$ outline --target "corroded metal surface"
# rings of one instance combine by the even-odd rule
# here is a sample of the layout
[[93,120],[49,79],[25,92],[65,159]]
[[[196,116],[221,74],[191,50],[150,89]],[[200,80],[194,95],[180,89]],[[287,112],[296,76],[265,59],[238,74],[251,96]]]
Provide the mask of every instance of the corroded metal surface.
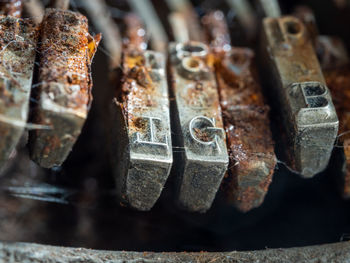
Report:
[[268,74],[271,87],[275,89],[270,92],[276,92],[275,97],[280,108],[281,114],[284,120],[284,126],[290,139],[288,149],[290,156],[290,166],[304,177],[310,177],[324,170],[328,164],[338,130],[338,121],[332,100],[323,76],[311,41],[308,36],[306,28],[301,21],[294,17],[287,16],[280,18],[268,18],[264,19],[263,24],[262,55],[266,64],[264,70],[268,69]]
[[270,129],[269,112],[269,108],[264,102],[259,83],[256,77],[256,73],[253,60],[254,54],[252,50],[245,48],[233,48],[217,65],[217,77],[220,94],[221,105],[223,110],[224,121],[230,158],[229,181],[229,192],[231,201],[242,211],[248,211],[261,205],[268,190],[272,177],[276,163],[276,158],[274,152],[274,144]]
[[79,135],[83,126],[89,110],[92,99],[91,93],[92,81],[90,74],[90,65],[94,54],[100,40],[100,34],[94,38],[89,35],[88,30],[88,22],[86,17],[74,12],[51,9],[47,9],[41,28],[41,37],[39,50],[40,54],[39,81],[35,90],[34,96],[37,102],[33,114],[33,123],[47,126],[51,128],[47,130],[36,130],[31,132],[29,141],[31,158],[42,167],[48,168],[62,164],[67,157]]
[[339,136],[337,146],[341,149],[344,156],[344,160],[342,168],[342,182],[341,189],[342,195],[346,198],[350,198],[350,132],[350,102],[350,65],[345,65],[347,66],[330,69],[324,71],[324,75],[328,86],[331,92],[333,98],[334,104],[336,108],[339,120]]
[[200,42],[191,42],[187,43],[171,43],[169,48],[170,56],[170,77],[172,86],[172,90],[175,100],[173,111],[173,115],[177,140],[176,145],[183,150],[177,169],[178,179],[178,191],[177,200],[180,205],[191,211],[195,211],[204,212],[210,208],[227,168],[228,158],[218,93],[213,70],[213,62],[208,54],[208,47]]
[[145,32],[139,19],[134,16],[128,16],[125,20],[126,28],[123,54],[121,84],[117,91],[117,95],[112,106],[112,143],[111,156],[116,182],[118,195],[122,202],[139,210],[150,210],[159,198],[172,166],[172,149],[169,104],[165,57],[162,53],[144,50],[146,47]]
[[23,20],[10,16],[0,16],[0,24],[1,28],[0,35],[0,47],[1,51],[0,56],[0,144],[0,168],[4,164],[19,141],[24,131],[26,125],[29,108],[29,103],[32,78],[35,57],[35,53],[37,38],[37,29],[30,20]]
[[223,187],[228,195],[228,200],[234,204],[238,209],[245,212],[261,205],[267,192],[272,179],[272,175],[276,164],[276,157],[274,153],[274,144],[270,130],[269,107],[265,104],[260,85],[257,77],[257,73],[254,61],[254,53],[251,49],[245,48],[231,48],[228,30],[223,13],[219,11],[215,11],[206,15],[202,18],[202,22],[207,32],[208,39],[216,56],[216,76],[219,89],[220,101],[223,112],[224,123],[227,139],[228,150],[230,157],[230,163],[227,177],[224,182]]
[[69,248],[28,243],[0,243],[0,262],[16,262],[41,263],[48,262],[73,263],[88,262],[92,263],[107,262],[145,262],[149,263],[164,262],[186,262],[190,263],[195,262],[199,263],[210,262],[221,262],[234,263],[255,262],[286,263],[333,262],[350,262],[350,242],[341,242],[332,244],[297,248],[279,249],[270,249],[255,251],[248,251],[242,252],[238,251],[224,252],[204,252],[192,253],[188,252],[174,253],[137,252],[117,251],[109,251],[95,250],[80,248]]
[[1,1],[0,2],[0,15],[11,16],[19,18],[21,17],[23,0],[3,0]]

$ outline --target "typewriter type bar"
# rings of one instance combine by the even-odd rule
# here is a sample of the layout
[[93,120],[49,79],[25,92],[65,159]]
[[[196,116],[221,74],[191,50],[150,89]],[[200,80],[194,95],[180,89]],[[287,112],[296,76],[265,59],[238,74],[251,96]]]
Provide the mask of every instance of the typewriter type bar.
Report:
[[269,110],[269,106],[264,103],[264,100],[257,76],[257,70],[254,63],[254,52],[248,48],[235,48],[230,46],[230,39],[227,27],[223,13],[219,11],[215,11],[203,17],[202,22],[206,29],[211,46],[216,55],[217,60],[215,64],[217,81],[220,95],[220,101],[223,113],[224,125],[226,133],[228,150],[230,157],[230,163],[228,171],[229,176],[224,182],[225,193],[228,194],[228,200],[234,204],[239,210],[246,212],[261,205],[268,190],[272,177],[276,163],[276,157],[274,153],[274,144],[270,129]]
[[0,55],[1,59],[0,76],[0,168],[3,166],[18,143],[23,133],[26,126],[29,110],[30,93],[32,81],[33,70],[36,52],[35,52],[37,40],[38,32],[37,28],[31,20],[24,20],[11,16],[1,16],[0,17],[1,34],[0,47],[2,51]]
[[204,212],[210,208],[227,168],[228,162],[228,157],[218,92],[212,63],[210,60],[208,46],[199,42],[189,42],[185,43],[171,43],[169,48],[170,56],[170,65],[169,69],[173,95],[175,99],[173,110],[174,126],[177,141],[176,144],[183,151],[177,167],[178,179],[178,190],[177,201],[180,205],[188,210],[193,211]]
[[158,199],[170,172],[173,163],[171,136],[169,103],[165,55],[159,52],[144,50],[146,44],[144,30],[137,21],[135,17],[130,17],[126,19],[127,27],[125,44],[123,52],[121,83],[117,90],[117,94],[112,107],[112,132],[111,155],[118,195],[123,203],[136,209],[146,211],[151,209]]
[[264,63],[268,70],[267,74],[270,79],[271,92],[275,92],[275,97],[281,111],[289,141],[287,146],[290,161],[289,165],[304,177],[311,177],[325,169],[329,161],[330,157],[338,131],[338,120],[331,97],[320,68],[316,55],[304,24],[297,18],[289,16],[278,18],[264,18],[263,23],[262,54],[264,57]]
[[350,104],[348,103],[350,99],[350,70],[349,57],[345,45],[341,39],[333,36],[328,36],[318,35],[318,30],[315,17],[313,12],[310,8],[303,6],[298,6],[295,10],[294,15],[303,21],[312,37],[315,41],[315,46],[318,58],[328,87],[331,93],[333,101],[339,120],[339,129],[337,142],[333,152],[334,152],[332,163],[330,169],[334,168],[341,171],[341,175],[337,178],[339,183],[342,196],[348,200],[350,197],[350,137],[348,133],[350,129]]
[[50,129],[35,130],[30,133],[29,143],[31,159],[43,167],[48,168],[61,165],[65,161],[77,139],[80,134],[88,113],[92,99],[91,93],[92,83],[92,79],[90,73],[90,65],[101,37],[99,34],[94,38],[89,35],[87,18],[80,14],[73,12],[54,9],[47,9],[41,27],[41,37],[39,49],[40,55],[39,59],[40,63],[38,81],[38,85],[34,90],[34,98],[37,102],[33,112],[33,122],[42,125],[50,127]]

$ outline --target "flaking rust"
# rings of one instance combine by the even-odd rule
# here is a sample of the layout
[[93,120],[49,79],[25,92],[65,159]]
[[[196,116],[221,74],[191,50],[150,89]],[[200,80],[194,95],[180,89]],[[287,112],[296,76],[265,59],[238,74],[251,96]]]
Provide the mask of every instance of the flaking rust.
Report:
[[170,56],[170,65],[169,69],[173,95],[175,100],[172,112],[174,120],[176,139],[177,139],[176,146],[183,150],[176,170],[178,177],[178,187],[177,202],[183,207],[191,211],[205,212],[210,208],[226,171],[228,163],[228,158],[225,133],[223,127],[222,116],[217,87],[214,71],[212,58],[209,54],[208,46],[199,42],[189,42],[185,43],[171,43],[169,48]]
[[173,162],[171,136],[168,89],[166,73],[166,61],[163,53],[146,50],[145,31],[137,17],[128,15],[124,20],[126,25],[122,63],[121,82],[112,106],[111,139],[111,153],[112,163],[116,180],[117,193],[122,203],[139,210],[150,210],[159,198],[169,174]]
[[206,29],[211,46],[216,55],[217,60],[215,64],[217,81],[219,89],[220,101],[223,112],[224,125],[226,133],[228,150],[230,157],[230,163],[228,171],[228,177],[224,182],[223,186],[228,197],[229,202],[231,202],[240,210],[246,212],[261,205],[264,199],[270,185],[276,162],[276,157],[274,153],[274,144],[270,129],[269,110],[269,106],[265,104],[261,88],[258,81],[256,68],[254,62],[254,52],[248,48],[231,48],[229,34],[223,13],[218,10],[203,17],[202,21]]
[[1,29],[0,34],[0,91],[0,169],[3,165],[19,141],[24,131],[28,117],[30,94],[35,56],[35,52],[37,40],[38,32],[37,28],[31,20],[24,20],[11,16],[4,16],[0,15],[0,22]]
[[31,158],[42,167],[48,168],[62,164],[69,154],[80,133],[86,119],[92,99],[91,93],[92,83],[90,72],[90,65],[101,37],[100,34],[93,38],[88,32],[88,23],[87,18],[80,14],[75,12],[52,9],[47,9],[41,26],[41,38],[39,48],[40,55],[39,57],[40,63],[38,77],[39,84],[34,89],[34,96],[36,103],[33,113],[32,121],[37,124],[49,127],[49,129],[39,129],[30,132],[29,144]]
[[311,41],[302,22],[297,18],[289,16],[278,18],[265,18],[263,21],[263,38],[261,42],[262,54],[264,57],[264,69],[268,70],[265,75],[269,77],[271,91],[276,93],[275,98],[284,121],[284,126],[289,138],[289,143],[287,149],[290,156],[289,165],[304,177],[311,177],[322,171],[327,167],[338,131],[338,120],[329,90],[326,85]]

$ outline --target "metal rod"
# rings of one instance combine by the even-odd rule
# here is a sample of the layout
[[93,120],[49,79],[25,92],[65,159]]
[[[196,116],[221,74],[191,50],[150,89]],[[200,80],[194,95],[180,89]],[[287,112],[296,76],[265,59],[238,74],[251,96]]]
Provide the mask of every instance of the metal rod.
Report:
[[193,253],[189,252],[171,253],[138,252],[116,251],[94,250],[82,248],[60,247],[56,246],[42,245],[31,243],[5,243],[0,243],[0,262],[24,262],[31,263],[58,262],[62,263],[67,262],[76,263],[84,261],[92,263],[109,262],[123,262],[127,263],[136,262],[146,262],[150,263],[163,262],[185,262],[183,263],[195,262],[199,263],[210,262],[214,263],[221,262],[233,263],[236,262],[259,262],[282,263],[296,262],[300,263],[317,262],[348,262],[350,258],[350,242],[342,242],[323,245],[284,249],[280,248],[276,249],[268,249],[256,251],[246,251],[242,252],[238,251],[224,252],[201,252]]
[[103,36],[102,42],[107,50],[109,56],[111,69],[116,68],[120,66],[121,60],[122,45],[121,36],[118,27],[111,17],[111,15],[104,0],[78,0],[79,4],[85,9],[91,19],[90,20],[94,26],[98,31],[102,32]]
[[27,0],[23,1],[23,6],[25,14],[29,17],[37,24],[41,23],[42,20],[44,15],[44,7],[41,1],[39,0]]
[[64,10],[68,10],[69,8],[70,0],[51,0],[50,6],[53,8]]
[[167,35],[157,14],[150,0],[130,0],[129,2],[132,8],[143,20],[146,25],[147,29],[150,34],[152,42],[152,48],[157,51],[162,52],[166,52],[168,43],[168,39]]

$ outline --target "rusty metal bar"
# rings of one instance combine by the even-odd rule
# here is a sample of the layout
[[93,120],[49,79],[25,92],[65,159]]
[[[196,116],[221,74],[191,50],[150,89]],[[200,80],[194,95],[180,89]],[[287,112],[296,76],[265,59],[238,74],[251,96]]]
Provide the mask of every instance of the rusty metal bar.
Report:
[[268,249],[256,251],[251,251],[211,252],[204,252],[192,253],[194,252],[168,253],[140,252],[114,251],[95,250],[80,248],[61,247],[28,243],[0,243],[0,262],[11,262],[15,259],[18,262],[38,263],[51,262],[66,262],[77,263],[82,261],[93,263],[98,263],[106,261],[111,262],[145,262],[149,263],[164,262],[182,262],[186,263],[195,262],[200,263],[209,262],[213,263],[220,262],[234,263],[239,262],[259,262],[282,263],[298,263],[321,262],[348,262],[350,259],[350,242],[343,242],[324,245],[302,247],[296,248],[288,248]]
[[230,163],[228,171],[228,178],[224,179],[223,187],[228,197],[229,202],[234,204],[240,210],[246,212],[261,205],[264,199],[270,185],[276,162],[276,157],[274,153],[274,143],[270,129],[269,110],[269,106],[265,103],[259,81],[256,74],[257,70],[254,61],[254,51],[248,48],[235,48],[230,46],[230,39],[227,25],[225,21],[225,17],[221,11],[215,11],[208,14],[202,18],[202,22],[206,30],[209,42],[216,58],[215,68],[220,97],[220,102],[223,112],[224,124],[227,137],[227,144],[230,157]]
[[35,53],[38,34],[38,29],[31,20],[24,20],[11,16],[0,16],[1,35],[0,46],[1,51],[0,56],[1,60],[0,69],[0,169],[7,160],[19,141],[23,133],[26,126],[27,118],[29,111],[29,104],[34,64],[36,52]]
[[337,134],[339,122],[335,110],[329,91],[327,87],[311,41],[304,25],[299,19],[289,16],[278,18],[265,18],[263,21],[263,37],[261,42],[262,54],[269,78],[271,87],[275,89],[270,92],[277,92],[275,97],[280,108],[284,122],[284,126],[289,140],[288,151],[290,159],[289,165],[304,177],[310,177],[322,171],[327,167]]
[[118,195],[123,203],[139,210],[150,210],[159,198],[172,166],[172,151],[169,104],[165,57],[162,53],[153,51],[146,51],[146,32],[140,20],[134,15],[129,15],[124,19],[126,26],[121,78],[121,84],[117,89],[117,94],[112,107],[111,138],[111,156],[116,182]]
[[178,177],[178,191],[177,200],[180,205],[191,211],[204,212],[210,208],[227,168],[228,160],[227,150],[218,93],[213,68],[210,59],[208,46],[199,42],[190,42],[186,43],[171,43],[169,48],[170,58],[170,77],[172,86],[172,90],[175,101],[172,110],[177,138],[176,146],[183,150],[177,167]]
[[45,15],[41,28],[41,37],[39,49],[40,54],[39,81],[35,90],[34,96],[37,103],[33,111],[33,123],[51,127],[51,130],[39,130],[31,131],[29,141],[31,158],[42,167],[48,168],[62,164],[69,154],[79,135],[86,119],[92,99],[91,93],[92,83],[90,72],[90,65],[101,37],[99,34],[93,38],[89,35],[87,18],[77,13],[55,9],[47,9]]

